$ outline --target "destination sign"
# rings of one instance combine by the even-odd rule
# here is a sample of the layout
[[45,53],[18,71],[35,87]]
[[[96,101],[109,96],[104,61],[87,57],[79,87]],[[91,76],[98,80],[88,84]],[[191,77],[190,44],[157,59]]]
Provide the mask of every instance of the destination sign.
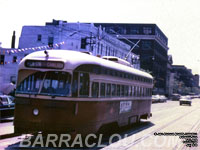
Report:
[[53,61],[46,61],[32,60],[28,60],[25,62],[25,66],[31,68],[38,68],[53,69],[62,69],[64,68],[64,64],[63,62]]

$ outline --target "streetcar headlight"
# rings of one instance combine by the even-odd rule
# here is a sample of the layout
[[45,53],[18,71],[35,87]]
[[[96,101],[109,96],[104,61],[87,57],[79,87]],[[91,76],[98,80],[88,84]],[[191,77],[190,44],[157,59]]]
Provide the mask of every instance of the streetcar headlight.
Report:
[[36,117],[39,113],[39,111],[36,107],[33,111],[33,113]]

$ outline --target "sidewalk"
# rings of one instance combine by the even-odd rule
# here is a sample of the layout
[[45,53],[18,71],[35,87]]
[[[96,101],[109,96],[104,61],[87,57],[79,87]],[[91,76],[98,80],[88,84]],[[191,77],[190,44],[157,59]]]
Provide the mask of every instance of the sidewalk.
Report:
[[4,136],[14,134],[14,131],[13,120],[9,118],[10,119],[5,119],[0,121],[0,138],[1,140]]

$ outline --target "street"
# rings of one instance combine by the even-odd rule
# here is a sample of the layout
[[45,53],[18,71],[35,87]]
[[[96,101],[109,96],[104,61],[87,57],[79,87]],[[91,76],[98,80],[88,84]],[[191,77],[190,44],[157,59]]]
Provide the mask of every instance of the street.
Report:
[[[200,148],[200,141],[194,142],[194,144],[198,144],[198,148],[197,145],[192,145],[193,143],[190,142],[186,143],[183,143],[184,140],[191,140],[191,138],[186,138],[186,135],[194,136],[198,136],[198,139],[200,139],[200,116],[199,118],[200,110],[200,99],[192,99],[192,106],[184,105],[180,106],[178,101],[173,101],[169,100],[165,103],[156,103],[152,104],[152,117],[148,120],[142,120],[140,124],[130,128],[130,127],[124,130],[120,131],[120,133],[116,134],[117,140],[113,140],[111,144],[109,139],[103,141],[102,143],[103,147],[95,147],[95,149],[110,150],[144,150],[142,149],[149,150],[155,150],[159,149],[170,150],[181,149],[179,150],[185,149],[189,149],[196,150]],[[10,120],[0,122],[0,133],[1,137],[0,142],[0,149],[25,149],[19,147],[19,142],[23,140],[27,136],[31,135],[24,135],[22,136],[13,134],[14,129],[13,128],[13,124],[12,120]],[[46,149],[58,149],[56,148],[43,148]],[[26,149],[30,149],[33,147],[29,147]],[[192,138],[193,139],[197,140],[197,138]],[[68,148],[61,148],[64,149],[70,149]],[[37,150],[37,146],[36,148],[32,148]],[[40,146],[38,149],[42,148]]]

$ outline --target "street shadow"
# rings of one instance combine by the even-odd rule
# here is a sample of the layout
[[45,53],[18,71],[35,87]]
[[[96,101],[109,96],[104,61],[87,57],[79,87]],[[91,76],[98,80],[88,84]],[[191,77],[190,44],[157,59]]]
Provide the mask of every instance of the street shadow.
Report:
[[[122,128],[119,128],[117,132],[116,131],[112,133],[113,132],[109,132],[112,134],[103,136],[101,138],[100,144],[101,146],[99,148],[99,137],[96,138],[98,139],[93,139],[88,141],[88,144],[91,145],[93,144],[95,146],[90,147],[86,146],[84,140],[86,139],[81,139],[83,144],[78,143],[72,147],[70,146],[72,145],[74,141],[68,141],[69,147],[64,143],[60,146],[58,148],[58,143],[55,144],[57,144],[55,147],[55,145],[51,143],[47,146],[49,147],[41,147],[41,145],[36,145],[33,147],[32,147],[33,145],[25,147],[21,147],[20,142],[10,145],[5,149],[8,150],[17,150],[36,149],[40,149],[40,150],[44,149],[46,150],[51,149],[55,149],[77,150],[83,150],[81,149],[88,150],[98,150],[110,145],[111,144],[124,139],[138,133],[151,127],[155,125],[152,122],[148,121],[142,121],[138,124],[135,124],[131,126],[127,126]],[[30,143],[34,143],[37,137],[37,135],[33,135],[30,139]],[[46,141],[46,137],[43,137],[42,139],[45,144]],[[112,137],[112,142],[110,142],[110,138]],[[25,138],[24,140],[23,138],[21,142],[24,142]],[[113,135],[119,135],[114,137],[113,136]],[[120,135],[120,139],[119,137]]]

